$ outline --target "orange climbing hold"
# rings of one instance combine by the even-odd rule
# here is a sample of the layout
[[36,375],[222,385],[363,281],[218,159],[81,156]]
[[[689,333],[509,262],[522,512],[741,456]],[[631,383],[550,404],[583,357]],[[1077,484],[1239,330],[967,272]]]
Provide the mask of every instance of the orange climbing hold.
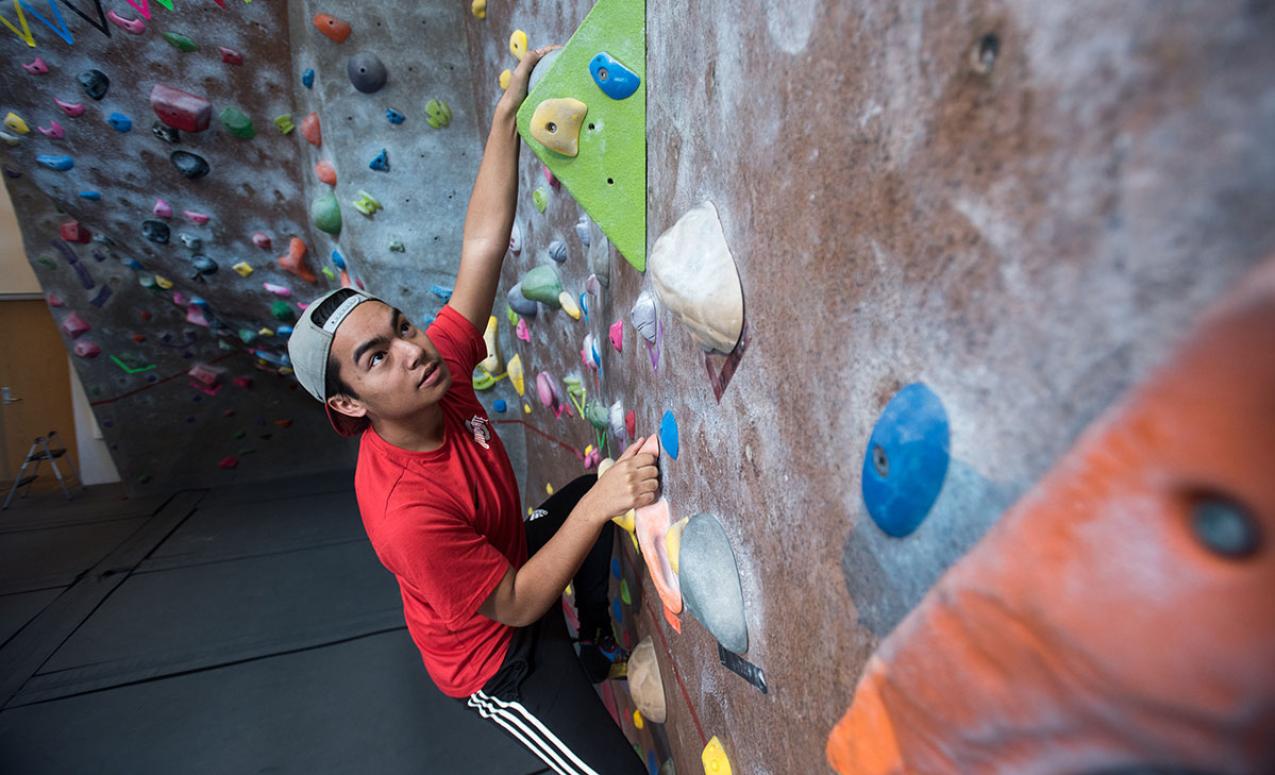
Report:
[[322,140],[320,120],[317,112],[312,112],[300,122],[300,131],[307,141],[314,146],[319,148],[322,144]]
[[1268,772],[1275,757],[1270,710],[1275,704],[1275,550],[1275,482],[1275,260],[1272,256],[1208,313],[1172,360],[1091,425],[1072,450],[951,569],[881,645],[866,667],[849,708],[828,737],[825,755],[838,773],[1111,771],[1160,765],[1178,771]]
[[304,261],[307,250],[305,243],[300,238],[292,237],[290,242],[288,255],[279,257],[278,262],[279,266],[290,273],[309,283],[317,283],[317,278]]
[[315,171],[316,175],[321,182],[330,186],[335,186],[337,182],[337,177],[336,172],[331,163],[325,160],[318,162],[315,166]]
[[342,43],[351,36],[352,28],[349,22],[328,14],[320,13],[315,15],[313,22],[317,30],[336,43]]

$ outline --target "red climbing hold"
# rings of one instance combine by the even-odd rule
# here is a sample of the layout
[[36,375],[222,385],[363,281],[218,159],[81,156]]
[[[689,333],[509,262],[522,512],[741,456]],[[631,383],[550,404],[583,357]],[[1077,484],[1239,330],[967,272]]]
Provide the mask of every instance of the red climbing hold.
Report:
[[71,220],[63,223],[60,227],[60,235],[63,240],[75,243],[86,244],[91,241],[91,235],[88,229],[78,222]]
[[292,426],[294,420],[288,419],[276,419],[272,422],[277,426],[281,428],[288,428]]
[[232,49],[224,47],[219,47],[220,54],[223,62],[232,65],[242,65],[244,60],[241,53]]
[[236,456],[231,455],[223,458],[218,462],[218,467],[224,470],[228,470],[236,468],[239,462]]
[[348,22],[328,14],[315,14],[313,21],[315,27],[324,35],[337,43],[342,43],[351,35],[352,27]]
[[316,175],[320,181],[330,186],[335,186],[337,182],[337,177],[336,172],[331,163],[325,160],[318,162],[315,166],[315,171]]
[[75,312],[71,312],[63,321],[61,325],[64,332],[71,338],[76,338],[92,329],[90,325],[86,322]]
[[146,341],[146,336],[142,334],[135,334],[130,338],[136,343],[140,344]]
[[635,430],[636,424],[635,411],[631,409],[626,412],[625,419],[625,426],[628,438],[633,439],[636,435]]
[[303,280],[312,284],[317,283],[317,278],[304,261],[307,249],[305,244],[301,239],[294,237],[290,239],[289,255],[279,257],[278,262],[280,267]]
[[238,376],[232,379],[234,386],[243,389],[250,389],[253,384],[252,378],[248,376]]
[[259,248],[265,250],[270,250],[272,247],[272,241],[269,236],[262,232],[255,232],[252,236],[253,243]]
[[206,99],[163,84],[156,84],[150,94],[150,102],[155,113],[166,125],[187,132],[200,132],[206,130],[210,124],[212,110],[211,103]]
[[302,134],[309,143],[316,147],[321,147],[322,141],[320,120],[317,113],[312,112],[301,121],[300,130]]

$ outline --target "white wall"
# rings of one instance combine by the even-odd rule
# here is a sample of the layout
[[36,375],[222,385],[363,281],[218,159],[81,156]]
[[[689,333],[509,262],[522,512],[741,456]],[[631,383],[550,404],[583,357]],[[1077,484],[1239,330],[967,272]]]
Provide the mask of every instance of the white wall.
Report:
[[79,474],[84,485],[118,482],[121,478],[112,460],[102,433],[92,411],[85,391],[78,377],[74,364],[68,355],[68,365],[70,377],[72,397],[72,405],[75,421],[78,457],[80,468]]

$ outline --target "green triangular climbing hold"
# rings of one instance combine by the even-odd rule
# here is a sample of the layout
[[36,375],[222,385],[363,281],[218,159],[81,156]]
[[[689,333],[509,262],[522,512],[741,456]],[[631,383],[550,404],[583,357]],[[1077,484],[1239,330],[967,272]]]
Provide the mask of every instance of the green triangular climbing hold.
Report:
[[[517,117],[518,130],[525,142],[573,196],[635,269],[646,271],[646,70],[645,0],[599,0],[523,102]],[[578,129],[578,141],[559,145],[573,156],[552,149],[533,136],[533,118],[541,104],[553,100],[574,100],[588,107]],[[590,66],[599,54],[606,55],[600,62],[618,63],[630,78],[635,74],[638,80],[636,91],[611,92],[629,95],[618,99],[603,91]],[[547,126],[554,102],[539,114],[541,123],[535,134],[573,132],[574,103],[563,102],[563,126]]]

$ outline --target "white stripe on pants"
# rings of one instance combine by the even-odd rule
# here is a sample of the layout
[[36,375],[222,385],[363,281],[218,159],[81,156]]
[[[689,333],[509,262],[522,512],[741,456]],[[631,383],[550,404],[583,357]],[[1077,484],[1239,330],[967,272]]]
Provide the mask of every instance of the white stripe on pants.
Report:
[[486,694],[480,690],[469,697],[468,705],[477,710],[482,717],[490,719],[507,730],[526,747],[537,755],[559,775],[599,775],[586,764],[519,702],[506,702]]

